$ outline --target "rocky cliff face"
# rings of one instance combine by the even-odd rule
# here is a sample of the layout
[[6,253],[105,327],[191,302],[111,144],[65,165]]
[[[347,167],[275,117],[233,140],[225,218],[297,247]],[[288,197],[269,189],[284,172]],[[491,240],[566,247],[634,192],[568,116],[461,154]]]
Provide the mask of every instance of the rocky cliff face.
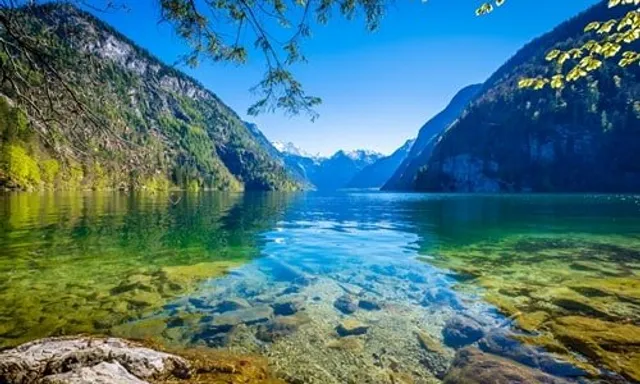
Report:
[[446,108],[427,122],[420,130],[415,142],[406,157],[382,187],[386,190],[410,190],[414,188],[415,179],[419,169],[427,163],[430,157],[434,146],[442,132],[458,118],[465,108],[482,87],[481,84],[476,84],[465,87],[457,93]]
[[609,9],[605,1],[559,26],[554,30],[525,46],[487,81],[480,94],[458,121],[447,129],[439,139],[427,164],[417,174],[416,189],[428,191],[488,192],[640,192],[640,87],[639,82],[640,70],[636,64],[624,69],[618,66],[615,58],[607,62],[585,81],[571,83],[561,91],[549,90],[538,91],[517,89],[519,78],[553,74],[553,69],[543,57],[550,49],[569,49],[595,37],[583,31],[585,25],[594,20],[606,20],[620,16],[629,9],[622,7]]
[[[15,96],[9,88],[3,87],[0,91],[3,95],[1,136],[0,186],[23,188],[163,188],[177,187],[197,189],[206,188],[230,190],[249,189],[294,189],[299,186],[289,176],[284,167],[239,118],[237,114],[222,102],[216,95],[188,76],[166,65],[103,22],[91,15],[69,5],[48,4],[23,13],[24,22],[51,46],[51,64],[74,81],[73,86],[83,90],[84,102],[105,120],[112,134],[106,135],[87,125],[84,129],[76,129],[84,122],[69,120],[60,129],[63,135],[50,135],[26,112],[27,123],[22,123],[20,135],[15,134],[18,120],[11,118],[16,113],[12,105]],[[42,164],[51,165],[45,169]]]

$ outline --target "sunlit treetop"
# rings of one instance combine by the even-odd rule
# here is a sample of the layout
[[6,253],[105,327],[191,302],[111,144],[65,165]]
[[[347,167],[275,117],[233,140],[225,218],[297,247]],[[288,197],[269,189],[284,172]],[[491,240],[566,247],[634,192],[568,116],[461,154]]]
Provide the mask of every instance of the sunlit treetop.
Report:
[[[599,21],[594,21],[585,26],[584,31],[593,33],[593,38],[582,45],[565,50],[555,49],[547,53],[546,60],[555,65],[557,73],[549,78],[540,76],[533,78],[521,78],[518,84],[520,88],[544,89],[547,85],[555,89],[561,89],[568,83],[583,79],[603,65],[603,60],[618,60],[618,65],[625,67],[640,64],[640,53],[629,47],[640,38],[640,9],[635,8],[619,18]],[[495,8],[503,5],[506,0],[496,0],[492,2],[484,2],[476,11],[476,15],[485,15],[491,13]],[[609,8],[620,6],[640,6],[640,0],[608,0]]]

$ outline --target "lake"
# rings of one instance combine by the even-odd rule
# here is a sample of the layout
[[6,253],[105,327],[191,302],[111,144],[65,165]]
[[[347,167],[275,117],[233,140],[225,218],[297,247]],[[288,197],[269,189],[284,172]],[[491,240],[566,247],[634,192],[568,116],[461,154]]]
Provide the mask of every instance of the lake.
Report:
[[[436,383],[442,379],[458,351],[465,349],[473,359],[495,359],[504,371],[525,367],[541,377],[561,377],[569,382],[597,378],[606,382],[640,382],[640,195],[437,195],[347,191],[334,193],[152,194],[90,193],[9,194],[0,196],[0,349],[45,336],[87,333],[146,339],[169,346],[214,348],[265,356],[276,374],[292,382],[327,383]],[[458,362],[450,372],[449,381],[483,373]]]

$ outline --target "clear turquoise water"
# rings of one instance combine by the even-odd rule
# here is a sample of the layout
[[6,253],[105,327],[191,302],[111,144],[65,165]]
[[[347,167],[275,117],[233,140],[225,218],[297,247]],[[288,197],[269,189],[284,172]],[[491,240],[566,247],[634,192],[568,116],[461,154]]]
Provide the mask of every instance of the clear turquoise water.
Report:
[[[454,357],[455,349],[443,344],[436,362],[424,363],[433,353],[419,346],[415,332],[425,332],[440,344],[446,322],[457,315],[472,317],[491,330],[504,322],[512,304],[525,314],[537,311],[529,305],[532,293],[513,295],[504,292],[531,286],[572,285],[574,275],[604,288],[606,282],[637,281],[640,268],[640,199],[633,196],[486,196],[395,194],[370,192],[288,194],[268,193],[224,194],[220,193],[153,195],[110,193],[64,194],[16,194],[0,196],[0,346],[11,346],[38,337],[85,332],[154,339],[171,345],[212,347],[265,355],[282,377],[301,377],[310,382],[388,382],[390,376],[411,377],[417,382],[437,382],[437,371]],[[640,324],[639,302],[635,303],[635,292],[616,293],[634,299],[612,309],[592,300],[587,304],[612,316],[631,318],[631,324]],[[343,294],[378,302],[382,310],[357,309],[353,314],[344,314],[333,305]],[[352,318],[369,327],[364,335],[342,338],[336,331],[339,322]],[[549,309],[549,315],[595,316],[584,311],[567,312],[551,299],[559,309]],[[221,305],[228,299],[240,300],[241,309],[228,310]],[[605,358],[589,364],[610,370]],[[283,303],[294,306],[293,314],[277,309]],[[614,374],[630,377],[623,366]],[[551,267],[558,276],[543,271]],[[636,355],[627,353],[631,365]]]

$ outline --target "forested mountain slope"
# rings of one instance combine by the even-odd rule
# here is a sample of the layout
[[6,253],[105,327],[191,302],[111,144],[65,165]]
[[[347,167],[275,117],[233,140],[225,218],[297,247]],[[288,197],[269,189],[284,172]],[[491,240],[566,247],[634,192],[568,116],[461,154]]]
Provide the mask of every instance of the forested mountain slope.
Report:
[[442,136],[427,164],[418,174],[416,184],[417,190],[436,191],[493,192],[503,191],[568,192],[640,192],[640,69],[636,63],[624,69],[618,66],[616,58],[607,61],[586,80],[570,83],[559,92],[548,87],[544,90],[518,89],[517,83],[522,77],[551,76],[556,68],[545,60],[546,53],[552,49],[567,49],[579,46],[596,36],[592,33],[584,33],[584,27],[593,20],[606,20],[621,16],[629,9],[624,7],[608,8],[606,0],[598,4],[523,47],[517,54],[503,65],[485,84],[480,94],[462,116]]
[[[42,87],[32,87],[25,90],[37,100],[37,105],[19,111],[14,107],[20,95],[8,83],[2,83],[0,107],[0,186],[11,188],[145,188],[160,189],[175,187],[198,189],[205,188],[228,190],[254,189],[265,190],[297,189],[299,185],[288,174],[281,163],[265,150],[237,115],[214,94],[193,79],[163,63],[97,18],[70,5],[47,4],[18,15],[19,21],[47,46],[47,60],[65,79],[69,87],[76,90],[99,123],[90,124],[86,116],[75,113],[73,103],[61,104],[66,94],[62,87],[48,90],[54,93],[48,99]],[[52,124],[45,124],[35,116],[52,98],[60,120]],[[13,60],[26,60],[16,52]],[[32,84],[46,81],[36,77]]]
[[409,190],[413,189],[415,180],[418,170],[428,162],[434,145],[441,133],[458,118],[464,109],[483,86],[480,84],[474,84],[466,87],[462,89],[454,96],[445,109],[432,118],[421,128],[415,141],[409,153],[406,158],[397,168],[393,174],[384,185],[382,189],[389,190]]

